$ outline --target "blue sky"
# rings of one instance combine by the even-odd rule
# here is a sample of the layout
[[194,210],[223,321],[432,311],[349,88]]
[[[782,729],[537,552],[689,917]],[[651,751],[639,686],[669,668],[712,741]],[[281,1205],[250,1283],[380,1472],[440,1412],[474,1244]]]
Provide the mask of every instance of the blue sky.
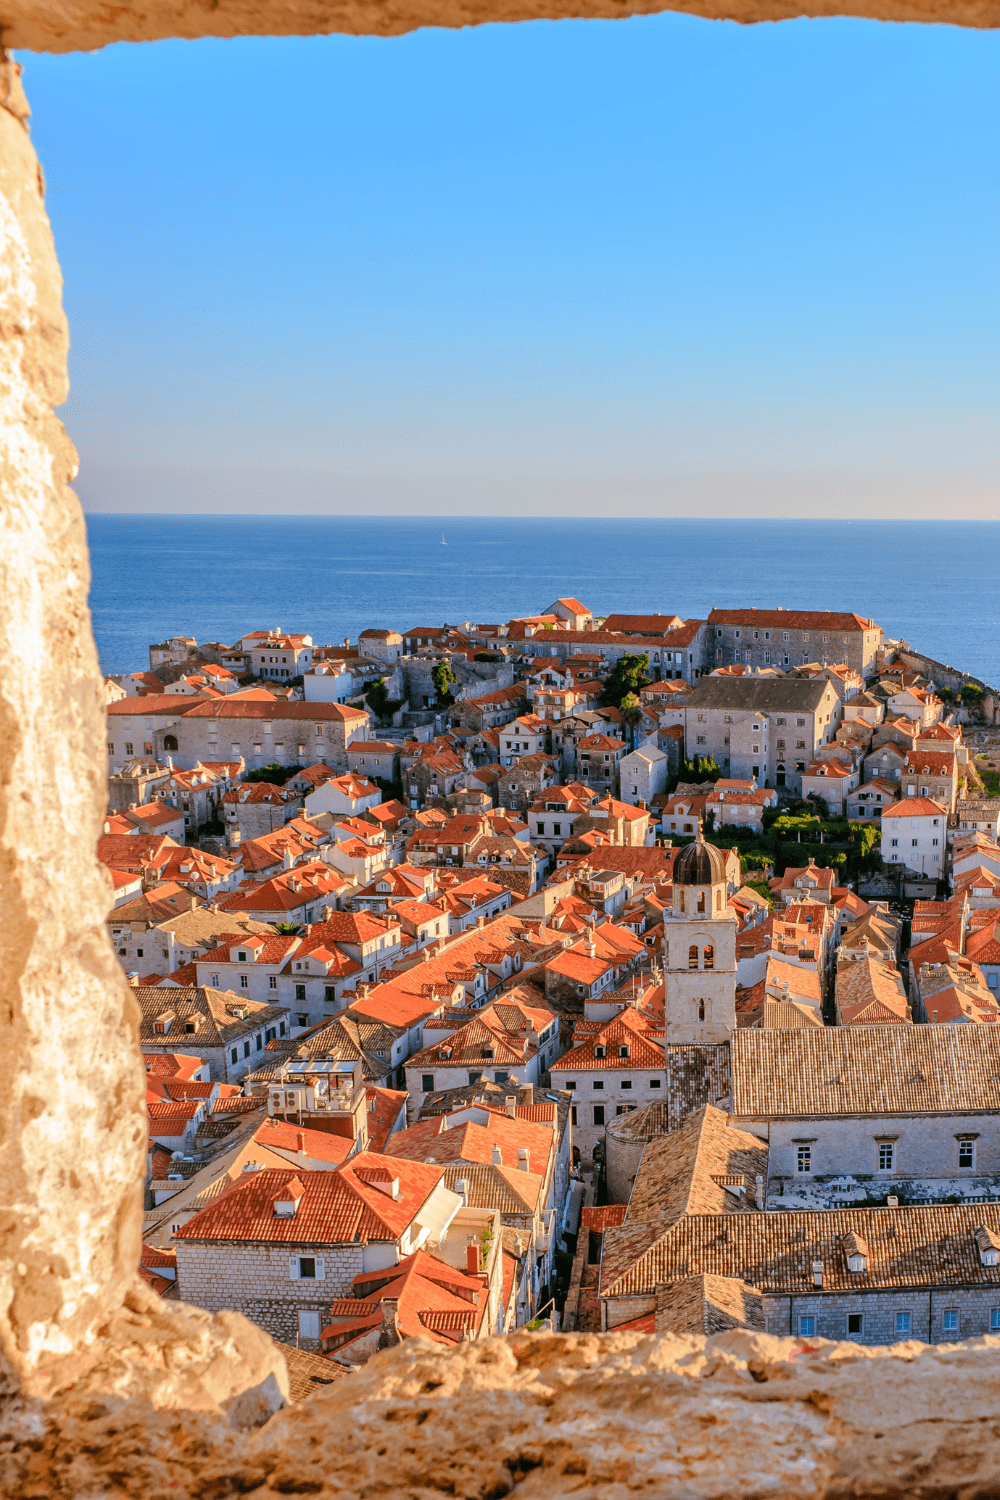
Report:
[[400,39],[261,39],[120,45],[92,55],[22,56],[70,314],[72,394],[63,414],[82,455],[79,490],[89,510],[551,513],[993,516],[1000,487],[1000,280],[997,276],[1000,33],[841,20],[788,22],[749,28],[668,14],[617,22],[565,22],[417,33]]

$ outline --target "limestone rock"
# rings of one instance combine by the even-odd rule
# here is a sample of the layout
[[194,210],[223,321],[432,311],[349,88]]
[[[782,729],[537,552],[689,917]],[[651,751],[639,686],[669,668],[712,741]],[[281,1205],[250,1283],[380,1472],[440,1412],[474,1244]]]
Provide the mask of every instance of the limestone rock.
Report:
[[98,0],[3,0],[0,14],[6,46],[56,52],[93,49],[120,40],[137,41],[168,37],[337,34],[397,35],[424,26],[454,27],[494,22],[575,17],[617,18],[666,10],[750,22],[805,16],[857,15],[896,21],[933,21],[981,28],[1000,25],[999,0],[829,0],[674,0],[670,5],[661,0],[145,0],[141,3],[110,6]]
[[143,1084],[134,1007],[104,927],[111,885],[95,858],[105,799],[103,768],[104,715],[99,671],[86,601],[89,573],[83,516],[69,483],[76,471],[76,454],[52,408],[66,400],[68,335],[61,305],[61,278],[42,195],[42,179],[25,123],[28,112],[16,64],[5,58],[0,69],[0,500],[4,540],[0,553],[0,1199],[0,1382],[17,1383],[40,1357],[72,1351],[120,1300],[139,1259],[145,1134]]
[[408,1340],[301,1406],[285,1408],[254,1433],[237,1433],[223,1414],[161,1406],[150,1393],[125,1403],[100,1394],[97,1370],[44,1403],[20,1398],[0,1428],[0,1497],[4,1500],[156,1497],[197,1500],[306,1494],[336,1500],[379,1494],[438,1500],[442,1494],[488,1500],[515,1492],[520,1499],[622,1500],[640,1492],[664,1500],[821,1500],[993,1496],[1000,1490],[1000,1425],[996,1418],[1000,1339],[931,1348],[916,1343],[877,1349],[732,1332],[709,1339],[618,1332],[605,1335],[522,1334],[449,1348]]

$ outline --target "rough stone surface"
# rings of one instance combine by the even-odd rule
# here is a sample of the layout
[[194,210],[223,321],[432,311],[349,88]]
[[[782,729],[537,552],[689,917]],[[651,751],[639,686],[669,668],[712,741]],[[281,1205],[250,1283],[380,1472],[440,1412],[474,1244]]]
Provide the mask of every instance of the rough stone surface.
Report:
[[911,1344],[876,1350],[819,1341],[809,1345],[736,1331],[706,1339],[617,1332],[609,1335],[522,1335],[447,1348],[409,1340],[304,1404],[284,1409],[257,1431],[239,1434],[225,1417],[202,1410],[159,1409],[71,1387],[46,1404],[22,1398],[10,1407],[0,1431],[0,1497],[9,1500],[172,1496],[177,1500],[305,1494],[322,1497],[401,1496],[413,1500],[440,1500],[442,1494],[488,1500],[514,1492],[523,1500],[569,1495],[615,1500],[642,1493],[670,1500],[722,1500],[726,1497],[822,1500],[995,1496],[1000,1488],[1000,1421],[997,1416],[1000,1339],[931,1349]]
[[76,473],[76,454],[53,410],[67,395],[67,329],[61,306],[61,278],[43,201],[41,175],[25,124],[27,109],[15,64],[0,63],[0,502],[3,508],[3,545],[0,549],[0,1288],[0,1377],[20,1379],[44,1353],[73,1350],[109,1308],[118,1304],[138,1260],[141,1226],[140,1184],[145,1150],[142,1080],[132,1002],[104,930],[110,885],[97,868],[95,850],[103,812],[101,683],[86,602],[89,573],[83,515],[68,482]]
[[100,0],[1,0],[0,12],[3,40],[9,47],[54,52],[97,48],[119,40],[137,41],[173,37],[349,33],[393,36],[424,26],[456,27],[483,23],[574,17],[613,19],[668,10],[747,23],[805,16],[855,15],[895,21],[933,21],[975,27],[1000,25],[1000,0],[827,0],[674,0],[670,5],[660,0],[136,0],[128,5],[109,5]]

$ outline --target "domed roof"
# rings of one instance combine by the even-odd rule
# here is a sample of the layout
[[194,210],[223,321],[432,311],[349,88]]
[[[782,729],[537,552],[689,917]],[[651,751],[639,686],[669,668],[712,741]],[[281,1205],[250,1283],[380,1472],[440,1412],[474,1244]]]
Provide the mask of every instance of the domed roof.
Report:
[[699,835],[695,842],[683,849],[676,857],[673,869],[673,883],[688,886],[706,886],[726,882],[725,858],[719,849],[712,845],[704,843]]

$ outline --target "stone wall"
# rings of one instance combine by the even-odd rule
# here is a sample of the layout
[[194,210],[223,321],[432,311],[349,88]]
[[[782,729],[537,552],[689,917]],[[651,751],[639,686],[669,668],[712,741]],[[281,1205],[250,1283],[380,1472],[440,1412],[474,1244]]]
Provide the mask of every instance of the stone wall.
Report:
[[[324,1246],[193,1242],[179,1238],[174,1245],[177,1251],[179,1292],[184,1301],[210,1311],[237,1310],[276,1339],[294,1346],[298,1335],[298,1310],[320,1310],[325,1318],[332,1299],[352,1295],[352,1280],[365,1269],[363,1245]],[[315,1279],[292,1279],[288,1259],[301,1256],[320,1258]]]

